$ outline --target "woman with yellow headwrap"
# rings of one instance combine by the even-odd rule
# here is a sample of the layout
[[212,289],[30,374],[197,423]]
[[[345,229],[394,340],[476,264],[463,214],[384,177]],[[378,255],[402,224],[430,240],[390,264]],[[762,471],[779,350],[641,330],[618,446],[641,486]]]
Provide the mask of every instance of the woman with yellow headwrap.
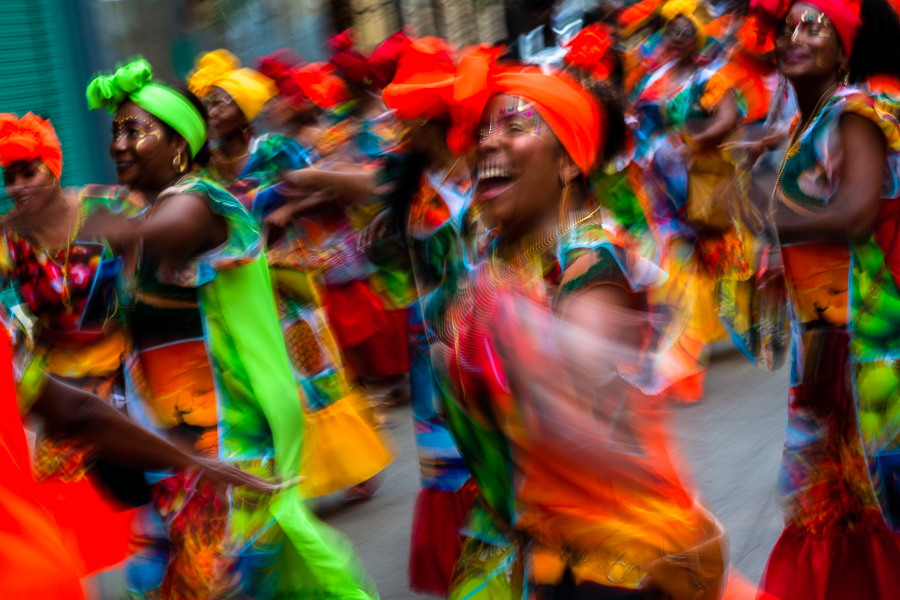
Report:
[[639,162],[644,165],[644,186],[652,213],[652,226],[656,229],[663,255],[663,264],[672,277],[655,300],[668,305],[679,306],[686,314],[686,326],[670,347],[663,375],[670,383],[669,391],[674,398],[685,401],[702,399],[708,354],[708,345],[725,337],[725,332],[717,317],[713,294],[716,280],[724,274],[742,277],[747,268],[740,253],[740,244],[726,216],[724,223],[699,220],[693,210],[701,201],[718,198],[710,193],[703,196],[693,186],[689,205],[689,185],[701,180],[687,172],[718,158],[716,146],[739,125],[742,115],[734,89],[710,95],[706,93],[710,78],[723,65],[702,52],[707,39],[703,31],[705,6],[696,0],[669,0],[658,11],[665,24],[655,63],[634,94],[634,108],[642,135],[649,141]]
[[[318,497],[360,484],[374,476],[392,461],[392,456],[379,434],[357,411],[363,401],[359,393],[350,389],[338,348],[325,317],[320,297],[306,270],[303,242],[295,235],[291,222],[279,227],[264,222],[268,244],[267,258],[272,271],[272,282],[278,302],[279,313],[296,381],[303,391],[307,431],[304,438],[301,471],[306,479],[300,486],[308,497]],[[253,201],[259,192],[279,183],[284,173],[309,166],[308,154],[293,138],[276,133],[251,139],[251,124],[266,103],[279,93],[272,80],[252,69],[240,68],[238,59],[226,50],[217,50],[200,57],[197,69],[189,79],[189,87],[203,99],[209,110],[211,135],[219,148],[213,151],[213,164],[201,175],[222,184],[259,218],[261,212]]]
[[245,208],[251,210],[256,192],[278,182],[283,171],[302,168],[309,165],[308,156],[301,146],[288,137],[279,135],[256,136],[254,122],[264,107],[277,93],[275,82],[255,70],[241,67],[239,59],[227,50],[219,49],[201,56],[194,71],[188,79],[189,90],[202,100],[208,112],[211,161],[202,175],[223,185],[242,202]]

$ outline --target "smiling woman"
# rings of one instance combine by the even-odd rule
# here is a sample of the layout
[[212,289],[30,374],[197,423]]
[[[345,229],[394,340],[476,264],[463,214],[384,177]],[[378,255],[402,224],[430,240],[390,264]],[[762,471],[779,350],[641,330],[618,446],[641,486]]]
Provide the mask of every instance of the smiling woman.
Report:
[[205,143],[206,127],[202,112],[189,96],[153,81],[150,65],[140,59],[92,82],[86,91],[90,106],[115,113],[110,154],[116,159],[119,182],[148,198],[151,207],[135,220],[112,219],[92,224],[96,231],[138,257],[128,287],[127,317],[134,340],[127,371],[134,397],[135,418],[198,455],[218,457],[249,473],[288,484],[272,497],[233,492],[225,503],[204,487],[195,488],[195,476],[185,470],[159,476],[153,492],[155,516],[142,522],[134,533],[146,543],[128,565],[128,582],[134,597],[157,597],[161,590],[178,597],[241,595],[257,598],[296,597],[340,597],[369,600],[366,578],[337,534],[316,521],[304,506],[295,485],[299,472],[303,423],[300,393],[295,385],[275,307],[261,236],[252,217],[226,189],[189,173],[191,162]]
[[778,24],[773,28],[777,66],[796,92],[799,108],[767,212],[780,240],[796,341],[792,369],[794,376],[788,406],[788,432],[779,479],[787,526],[771,554],[764,582],[765,591],[784,599],[893,598],[900,585],[900,539],[897,535],[897,504],[886,482],[896,481],[897,423],[890,418],[900,400],[895,390],[882,384],[895,377],[898,330],[896,260],[893,254],[900,222],[890,208],[900,194],[900,127],[867,90],[847,84],[847,80],[876,75],[867,69],[889,65],[889,61],[865,62],[866,73],[849,73],[848,63],[858,39],[881,51],[880,23],[861,23],[857,5],[839,0],[806,0],[776,9],[761,1],[760,16]]
[[686,488],[671,460],[660,408],[641,391],[639,367],[649,355],[652,336],[646,290],[660,283],[660,270],[610,237],[599,220],[599,204],[590,195],[584,179],[596,165],[607,125],[605,111],[594,96],[565,74],[524,67],[500,67],[478,50],[461,59],[454,87],[455,141],[462,150],[472,143],[478,170],[473,209],[491,231],[479,244],[471,266],[454,265],[456,286],[435,322],[434,360],[451,430],[479,491],[449,597],[454,598],[522,597],[537,598],[718,598],[723,590],[728,547],[723,529]]

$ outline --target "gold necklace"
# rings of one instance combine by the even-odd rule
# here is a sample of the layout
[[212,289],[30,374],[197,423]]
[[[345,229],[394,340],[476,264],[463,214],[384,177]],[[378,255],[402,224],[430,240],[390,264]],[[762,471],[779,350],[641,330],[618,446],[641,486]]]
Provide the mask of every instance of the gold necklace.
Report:
[[[479,324],[487,322],[490,318],[497,292],[501,286],[505,285],[536,258],[542,256],[556,240],[566,235],[582,223],[590,219],[600,211],[599,206],[585,215],[576,219],[565,229],[554,228],[552,232],[546,233],[523,252],[518,253],[509,261],[496,260],[496,252],[484,265],[485,272],[490,282],[489,286],[481,285],[476,287],[469,276],[461,278],[457,285],[457,290],[462,299],[453,302],[445,310],[446,316],[441,319],[440,329],[444,332],[443,339],[452,339],[457,368],[457,373],[463,397],[466,396],[466,380],[460,355],[460,324],[468,313]],[[469,339],[470,345],[475,340]]]
[[799,149],[800,141],[803,134],[814,121],[827,102],[836,92],[839,87],[839,83],[835,83],[821,96],[810,115],[791,135],[780,165],[775,182],[769,205],[769,218],[774,223],[777,210],[776,200],[777,192],[783,176],[783,172],[787,162]]

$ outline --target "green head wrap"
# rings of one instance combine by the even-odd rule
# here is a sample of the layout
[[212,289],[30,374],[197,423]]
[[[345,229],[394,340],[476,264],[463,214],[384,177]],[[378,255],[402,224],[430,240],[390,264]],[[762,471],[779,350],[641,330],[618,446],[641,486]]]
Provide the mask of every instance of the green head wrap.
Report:
[[200,151],[206,139],[206,127],[203,117],[193,104],[180,93],[168,87],[153,82],[152,67],[145,59],[139,58],[116,70],[115,74],[98,76],[87,86],[86,95],[89,108],[93,110],[104,108],[111,114],[116,112],[125,101],[130,100],[174,129],[188,142],[192,158]]

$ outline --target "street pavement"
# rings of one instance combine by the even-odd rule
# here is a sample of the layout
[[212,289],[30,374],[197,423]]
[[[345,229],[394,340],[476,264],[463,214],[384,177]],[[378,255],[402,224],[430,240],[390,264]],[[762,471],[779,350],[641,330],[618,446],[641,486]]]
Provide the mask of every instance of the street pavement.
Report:
[[[728,344],[721,344],[714,349],[705,399],[693,404],[676,406],[673,410],[676,427],[696,482],[702,492],[704,501],[717,515],[729,531],[732,564],[754,583],[761,577],[768,554],[781,531],[782,521],[775,503],[777,473],[784,433],[788,384],[788,366],[771,374],[757,369]],[[412,510],[418,487],[418,478],[411,413],[408,405],[388,410],[387,423],[399,453],[398,458],[386,469],[379,492],[368,502],[348,505],[338,494],[316,501],[315,510],[326,521],[343,532],[352,540],[383,600],[408,600],[421,597],[407,590],[407,568]],[[112,572],[92,581],[92,596],[107,600],[125,599],[119,572]]]

